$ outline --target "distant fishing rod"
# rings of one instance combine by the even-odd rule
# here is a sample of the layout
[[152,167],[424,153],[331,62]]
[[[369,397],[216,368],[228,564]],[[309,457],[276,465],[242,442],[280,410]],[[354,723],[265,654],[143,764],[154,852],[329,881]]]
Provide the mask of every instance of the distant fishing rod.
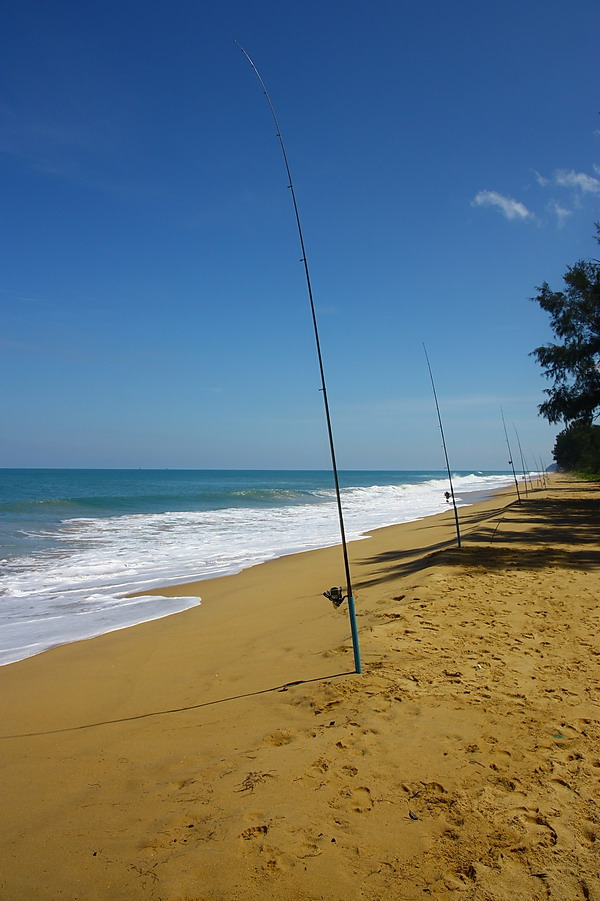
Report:
[[545,482],[542,462],[541,457],[537,457],[535,454],[533,455],[535,464],[538,468],[538,477],[537,481],[538,481],[540,487],[546,487]]
[[525,487],[526,497],[528,494],[528,481],[526,471],[526,466],[518,432],[513,422],[513,426],[517,440],[520,456],[521,461],[523,478]]
[[504,431],[509,455],[509,465],[511,465],[517,494],[518,502],[521,503],[521,497],[519,489],[518,481],[516,475],[515,469],[512,458],[512,452],[510,446],[505,420],[502,408],[501,409],[501,413]]
[[300,243],[310,307],[318,360],[332,467],[334,482],[346,580],[346,596],[341,588],[334,587],[323,593],[337,607],[347,598],[353,647],[355,670],[358,674],[362,673],[355,608],[346,538],[342,505],[329,405],[324,370],[315,306],[302,228],[296,196],[284,143],[276,113],[263,79],[255,64],[245,49],[236,40],[235,42],[250,64],[263,90],[275,125],[288,179],[288,186],[291,192],[296,224]]
[[461,539],[458,513],[453,486],[452,478],[443,426],[433,375],[425,344],[423,342],[423,347],[429,371],[433,392],[437,412],[439,427],[441,435],[450,487],[450,492],[454,511],[457,540],[457,544],[460,549],[461,545]]
[[541,456],[538,459],[540,478],[539,480],[542,487],[546,488],[548,483],[546,475],[547,476],[545,468],[544,462]]

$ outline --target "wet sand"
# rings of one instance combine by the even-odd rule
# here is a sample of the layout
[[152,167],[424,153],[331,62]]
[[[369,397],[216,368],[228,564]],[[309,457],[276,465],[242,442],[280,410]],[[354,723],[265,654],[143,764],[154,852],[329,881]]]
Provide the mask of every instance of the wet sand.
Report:
[[0,900],[11,901],[66,898],[81,901],[193,901],[439,899],[498,901],[547,898],[600,901],[599,543],[600,486],[558,475],[547,489],[535,488],[518,505],[512,490],[460,512],[463,548],[456,548],[452,510],[414,523],[382,529],[350,547],[364,674],[355,675],[346,605],[335,611],[321,591],[344,580],[339,547],[282,558],[230,577],[184,587],[203,598],[201,606],[167,618],[61,648],[0,669],[1,760]]

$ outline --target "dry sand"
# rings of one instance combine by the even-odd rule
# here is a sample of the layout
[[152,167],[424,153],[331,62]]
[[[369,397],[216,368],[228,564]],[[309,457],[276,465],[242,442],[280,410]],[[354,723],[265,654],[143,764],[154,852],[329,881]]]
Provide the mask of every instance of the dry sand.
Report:
[[549,488],[532,490],[519,506],[510,491],[462,512],[463,549],[454,547],[452,511],[415,523],[380,530],[350,546],[364,674],[354,675],[346,605],[336,612],[320,592],[343,579],[339,547],[287,557],[231,577],[186,587],[202,596],[202,606],[165,619],[57,649],[0,669],[1,754],[0,901],[253,901],[257,899],[328,901],[424,899],[600,901],[599,550],[599,486],[555,475]]

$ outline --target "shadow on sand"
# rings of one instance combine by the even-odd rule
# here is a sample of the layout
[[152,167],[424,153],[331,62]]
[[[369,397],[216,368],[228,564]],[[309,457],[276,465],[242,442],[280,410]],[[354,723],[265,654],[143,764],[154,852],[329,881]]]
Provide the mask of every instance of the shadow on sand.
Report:
[[[359,583],[357,587],[368,587],[421,571],[437,564],[456,565],[494,569],[519,568],[536,570],[559,566],[587,570],[600,568],[600,505],[597,498],[548,497],[538,498],[531,494],[524,500],[483,512],[464,512],[459,515],[463,546],[459,550],[455,540],[428,544],[407,551],[389,552],[364,558],[363,564],[377,569],[377,574]],[[422,531],[435,527],[425,525]]]

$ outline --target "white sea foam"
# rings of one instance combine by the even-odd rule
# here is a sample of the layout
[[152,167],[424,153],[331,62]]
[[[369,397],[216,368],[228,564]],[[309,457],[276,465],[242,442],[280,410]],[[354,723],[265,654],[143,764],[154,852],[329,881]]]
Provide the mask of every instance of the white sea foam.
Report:
[[[0,608],[0,665],[34,655],[53,646],[86,638],[178,612],[200,602],[197,598],[168,598],[149,596],[128,600],[124,595],[160,586],[200,580],[232,573],[281,555],[336,544],[339,540],[339,527],[333,491],[319,491],[321,502],[258,508],[240,507],[199,512],[181,512],[64,520],[59,531],[53,531],[51,548],[36,556],[22,558],[5,567]],[[443,478],[422,483],[348,488],[342,494],[346,534],[350,541],[373,529],[434,514],[447,507],[443,494],[449,484]],[[455,476],[454,489],[458,505],[470,504],[481,492],[489,492],[511,483],[509,476]]]

